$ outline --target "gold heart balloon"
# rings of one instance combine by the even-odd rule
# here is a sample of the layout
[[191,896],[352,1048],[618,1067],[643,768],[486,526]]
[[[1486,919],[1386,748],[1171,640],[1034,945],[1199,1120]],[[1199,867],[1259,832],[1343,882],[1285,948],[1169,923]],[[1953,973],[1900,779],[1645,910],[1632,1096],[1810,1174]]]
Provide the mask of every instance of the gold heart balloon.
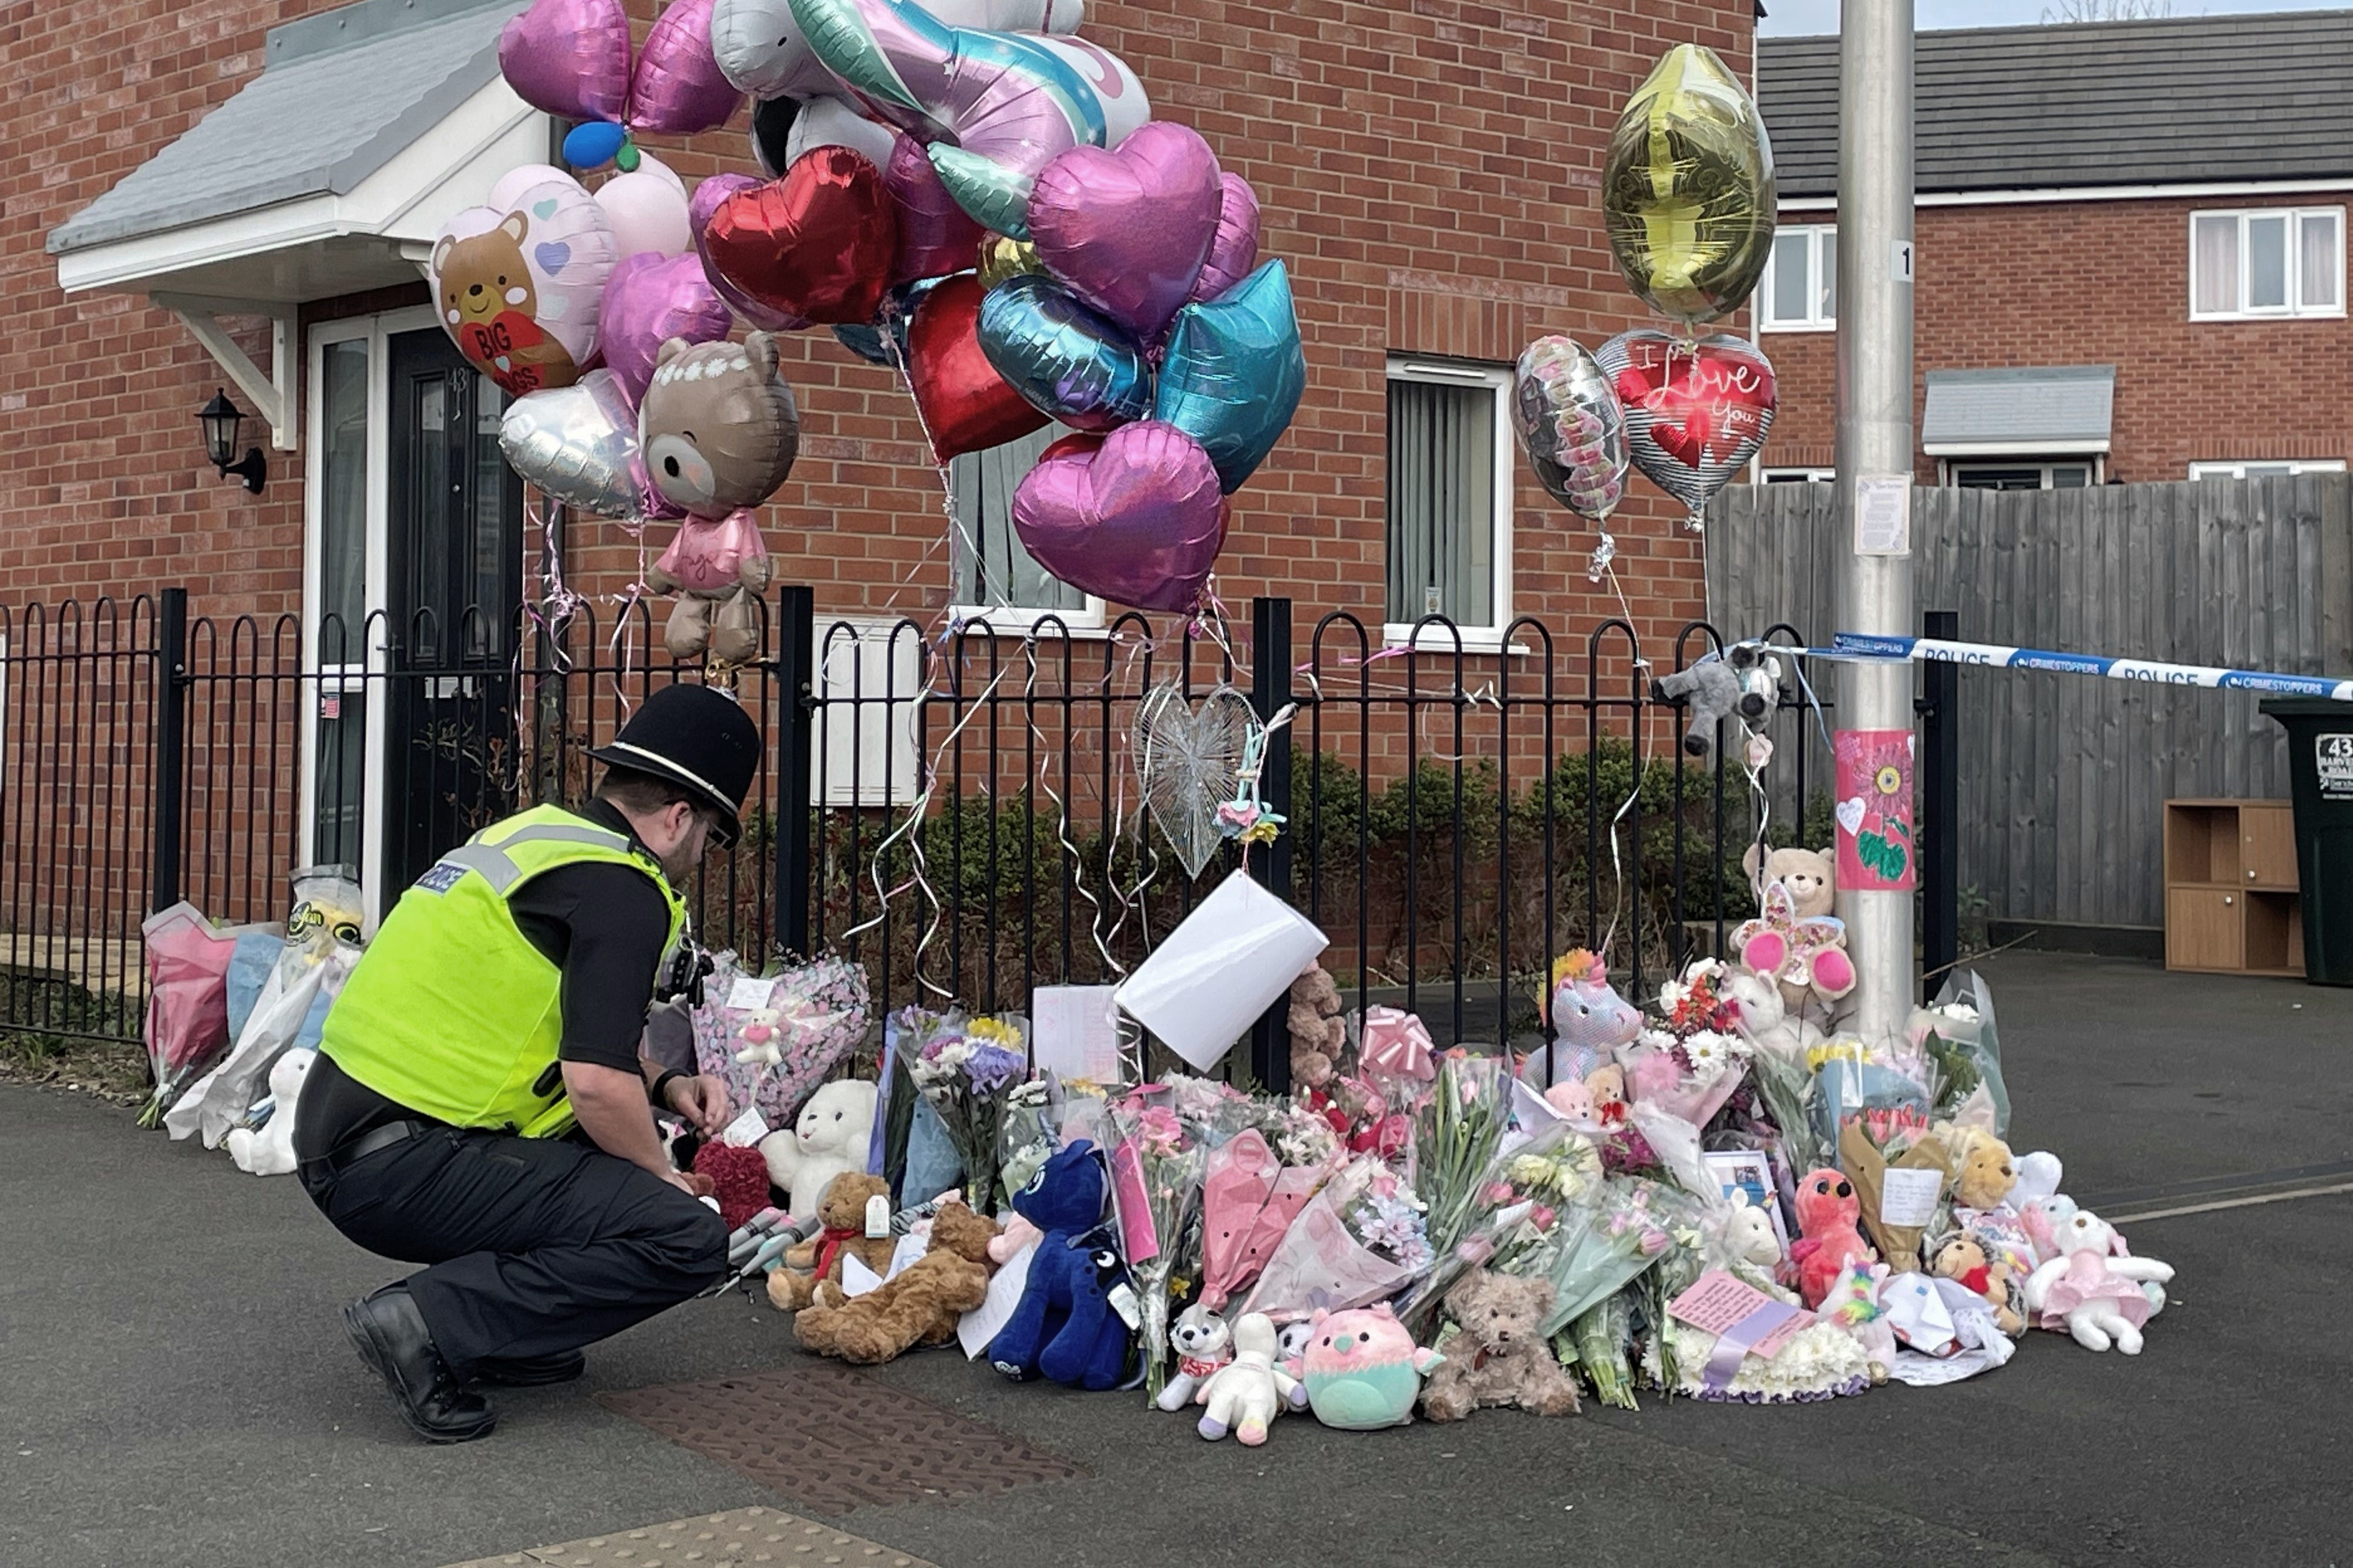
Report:
[[1620,268],[1634,291],[1665,315],[1692,325],[1722,317],[1752,295],[1770,254],[1776,217],[1776,182],[1768,135],[1753,100],[1720,58],[1704,46],[1678,45],[1666,55],[1631,97],[1608,143],[1601,179],[1608,238]]

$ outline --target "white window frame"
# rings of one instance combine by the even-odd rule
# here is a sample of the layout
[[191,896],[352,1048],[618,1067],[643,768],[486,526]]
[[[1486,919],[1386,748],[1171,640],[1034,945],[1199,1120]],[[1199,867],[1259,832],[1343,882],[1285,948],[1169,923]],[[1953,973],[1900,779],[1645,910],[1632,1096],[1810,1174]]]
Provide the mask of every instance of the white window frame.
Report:
[[[365,637],[382,623],[388,574],[390,374],[390,336],[440,327],[431,305],[317,323],[307,333],[301,438],[304,480],[302,617],[305,637],[301,655],[304,674],[319,678],[313,689],[322,696],[333,676],[321,668],[318,652],[325,447],[320,430],[323,417],[324,350],[330,344],[364,340],[369,350],[367,461],[364,615],[362,626],[350,630]],[[376,699],[368,703],[363,768],[363,862],[360,873],[369,932],[390,902],[382,888],[386,705],[380,698],[388,667],[386,647],[373,639],[364,642],[364,664],[343,666],[355,688]],[[315,843],[319,717],[316,698],[303,703],[300,716],[300,842],[307,851]],[[372,688],[362,677],[379,677]]]
[[[986,620],[990,632],[1022,637],[1069,636],[1073,640],[1108,639],[1105,600],[1089,594],[1077,609],[977,603],[952,603],[948,612],[952,620]],[[962,501],[951,492],[947,500],[955,519],[948,524],[952,531],[969,527],[963,517]],[[948,562],[951,577],[955,576],[957,540],[950,538]]]
[[842,616],[820,620],[815,628],[818,666],[814,685],[820,702],[814,716],[809,784],[815,805],[828,807],[908,805],[921,795],[923,758],[915,745],[915,721],[923,699],[924,639],[920,630],[906,629],[896,618]]
[[[1388,381],[1460,387],[1476,384],[1489,389],[1494,400],[1491,606],[1493,622],[1482,626],[1456,625],[1454,636],[1440,626],[1423,626],[1420,622],[1384,622],[1385,646],[1440,653],[1525,652],[1525,647],[1504,645],[1504,632],[1514,621],[1511,590],[1514,503],[1514,439],[1511,424],[1512,367],[1419,356],[1392,354],[1387,362],[1384,394]],[[1388,536],[1386,480],[1384,473],[1383,578],[1386,583]]]
[[[2320,206],[2200,209],[2190,212],[2187,229],[2189,321],[2273,321],[2291,319],[2337,320],[2346,319],[2346,207]],[[2241,305],[2227,310],[2200,311],[2197,235],[2201,219],[2234,218],[2238,221],[2236,298]],[[2249,309],[2243,305],[2249,295],[2250,247],[2246,235],[2250,219],[2284,217],[2289,226],[2284,261],[2284,306],[2277,308]],[[2337,227],[2337,286],[2335,304],[2330,307],[2306,307],[2302,304],[2302,226],[2307,216],[2332,216]]]
[[1940,461],[1940,482],[1944,488],[1961,488],[1960,476],[1962,469],[2007,469],[2037,468],[2041,474],[2041,490],[2059,489],[2052,483],[2052,471],[2056,467],[2084,468],[2090,471],[2087,486],[2064,488],[2097,488],[2105,482],[2104,457],[2099,455],[2069,456],[2024,455],[2013,459],[1990,457]]
[[[1784,225],[1776,231],[1777,247],[1768,248],[1767,262],[1752,301],[1757,332],[1831,332],[1836,330],[1835,302],[1827,315],[1820,309],[1819,281],[1822,272],[1822,257],[1826,247],[1834,259],[1837,243],[1836,225]],[[1778,259],[1776,251],[1779,238],[1800,234],[1809,237],[1809,267],[1808,310],[1804,318],[1791,319],[1777,318],[1772,312]]]
[[2248,467],[2286,468],[2288,477],[2325,473],[2345,473],[2348,468],[2345,459],[2274,459],[2252,458],[2237,461],[2201,461],[2189,464],[2189,479],[2244,479]]
[[1836,470],[1831,467],[1760,467],[1755,483],[1761,484],[1803,482],[1835,483]]

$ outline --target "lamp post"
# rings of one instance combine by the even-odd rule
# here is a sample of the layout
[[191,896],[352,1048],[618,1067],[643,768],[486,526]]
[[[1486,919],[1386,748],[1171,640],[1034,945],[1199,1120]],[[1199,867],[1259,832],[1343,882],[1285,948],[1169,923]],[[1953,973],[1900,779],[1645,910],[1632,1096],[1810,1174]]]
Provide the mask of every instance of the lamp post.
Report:
[[[1839,629],[1865,634],[1906,635],[1914,628],[1909,501],[1913,460],[1914,26],[1911,0],[1843,0],[1841,26],[1836,431],[1837,497],[1852,534],[1840,557],[1836,596]],[[1915,721],[1912,667],[1906,660],[1844,665],[1836,788],[1841,812],[1838,913],[1846,923],[1856,969],[1855,1028],[1867,1042],[1898,1032],[1908,1017],[1915,989],[1913,917],[1917,841],[1907,844],[1899,873],[1876,856],[1859,877],[1855,826],[1844,820],[1869,796],[1854,777],[1872,758],[1873,778],[1886,780],[1885,758],[1901,755],[1902,801],[1883,787],[1870,802],[1883,823],[1896,810],[1908,835],[1913,819],[1909,741]]]
[[259,447],[248,447],[241,458],[237,456],[239,426],[245,416],[227,396],[224,389],[216,388],[216,395],[197,415],[207,457],[222,477],[238,476],[250,494],[261,493],[268,473],[267,459]]

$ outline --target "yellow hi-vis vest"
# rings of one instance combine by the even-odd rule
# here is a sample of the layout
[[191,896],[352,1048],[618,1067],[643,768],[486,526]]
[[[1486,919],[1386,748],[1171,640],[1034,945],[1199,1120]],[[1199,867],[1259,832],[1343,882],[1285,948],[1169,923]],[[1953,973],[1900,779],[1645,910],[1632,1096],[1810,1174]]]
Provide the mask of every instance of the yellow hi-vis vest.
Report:
[[561,1076],[560,972],[518,928],[508,900],[533,878],[562,866],[602,862],[639,869],[660,889],[670,915],[665,964],[685,928],[685,906],[656,863],[619,835],[556,806],[538,806],[498,823],[445,856],[405,892],[354,969],[323,1024],[322,1048],[351,1078],[406,1107],[454,1126],[510,1129],[528,1137],[559,1137],[575,1124]]

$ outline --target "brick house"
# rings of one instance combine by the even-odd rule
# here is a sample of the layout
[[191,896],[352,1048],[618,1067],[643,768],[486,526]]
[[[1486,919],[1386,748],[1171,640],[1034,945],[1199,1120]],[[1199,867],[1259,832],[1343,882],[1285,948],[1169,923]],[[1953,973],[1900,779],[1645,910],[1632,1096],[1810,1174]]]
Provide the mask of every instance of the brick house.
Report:
[[[2338,96],[2299,89],[2353,71],[2353,10],[1923,33],[1916,43],[1915,347],[1919,481],[2014,489],[2342,469],[2353,449],[2353,378],[2345,292],[2345,194],[2353,188],[2353,112]],[[1760,43],[1758,98],[1778,157],[1780,208],[1774,261],[1755,301],[1759,340],[1779,374],[1779,415],[1758,476],[1766,481],[1828,478],[1833,459],[1838,39],[1803,37]]]
[[[525,596],[539,531],[496,450],[496,391],[464,369],[433,322],[418,266],[441,222],[515,164],[548,160],[558,128],[517,100],[497,74],[495,38],[521,0],[212,0],[179,5],[141,0],[96,14],[19,6],[0,26],[20,87],[0,111],[19,157],[0,184],[0,402],[19,454],[0,478],[0,606],[127,597],[184,584],[200,615],[297,618],[303,668],[506,658],[502,614],[428,650],[351,629],[433,616],[454,629],[470,605],[511,612]],[[1266,251],[1292,267],[1311,373],[1296,426],[1236,505],[1219,588],[1238,612],[1254,594],[1291,595],[1301,625],[1345,609],[1381,637],[1432,609],[1452,616],[1492,671],[1508,623],[1527,616],[1576,640],[1618,605],[1580,570],[1590,542],[1514,458],[1504,403],[1510,363],[1532,336],[1557,330],[1592,342],[1644,319],[1604,246],[1597,196],[1603,141],[1629,90],[1672,43],[1704,42],[1746,75],[1753,60],[1753,0],[1372,4],[1321,0],[1270,8],[1221,0],[1095,0],[1084,34],[1134,65],[1162,116],[1193,123],[1262,196]],[[894,379],[816,331],[789,340],[786,369],[804,411],[800,466],[763,519],[782,582],[812,584],[820,616],[933,616],[950,605],[992,607],[998,626],[1052,610],[1085,642],[1112,616],[1010,560],[1003,479],[1022,453],[959,460],[952,479],[978,550],[944,549],[943,490]],[[330,820],[375,818],[402,749],[354,700],[322,702],[295,742],[303,856],[346,859]],[[1615,525],[1639,630],[1663,642],[1703,608],[1699,552],[1663,498],[1640,487]],[[637,574],[638,552],[616,525],[575,519],[563,552],[571,587],[607,599]],[[237,448],[260,448],[254,488],[206,462],[195,416],[221,387],[247,416]],[[754,166],[742,110],[725,131],[650,146],[688,179]],[[371,893],[404,882],[368,835]],[[654,0],[631,0],[641,37]]]

